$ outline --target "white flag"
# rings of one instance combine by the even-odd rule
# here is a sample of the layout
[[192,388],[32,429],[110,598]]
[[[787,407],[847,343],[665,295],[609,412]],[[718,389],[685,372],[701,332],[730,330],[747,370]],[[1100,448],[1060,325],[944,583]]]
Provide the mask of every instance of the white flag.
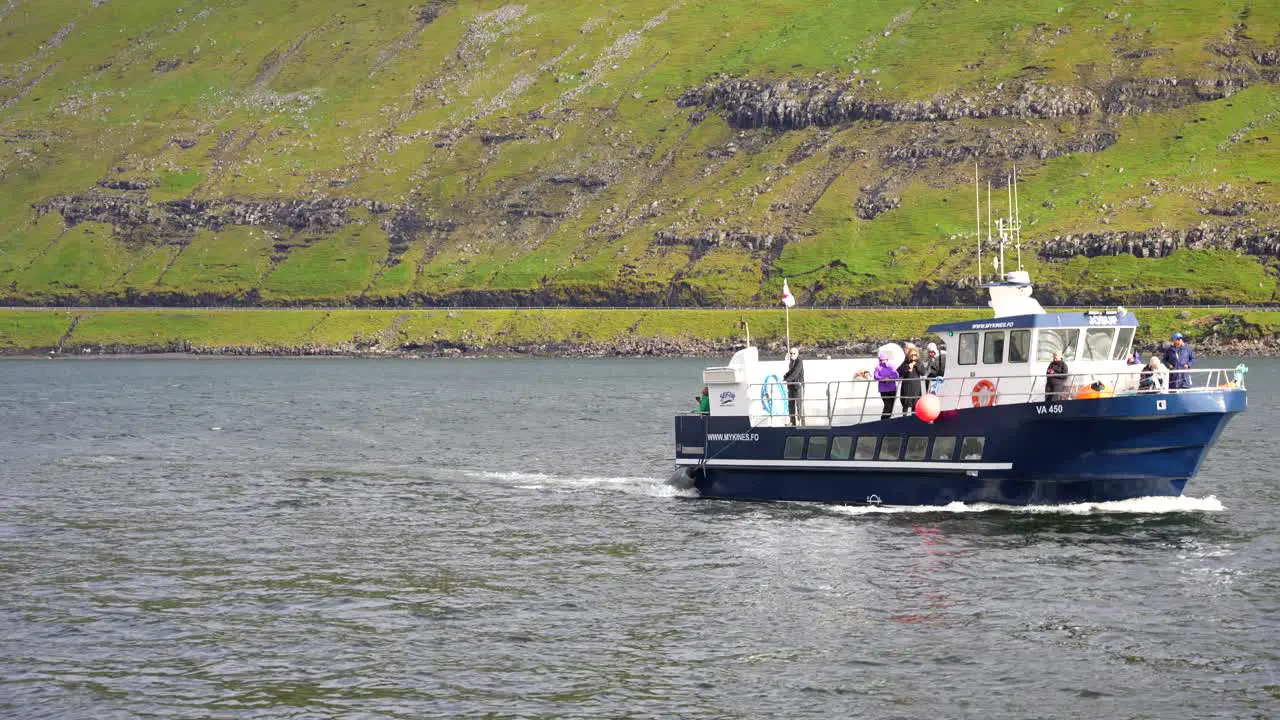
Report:
[[788,286],[787,280],[784,278],[781,300],[785,307],[790,308],[795,306],[796,302],[795,298],[791,293]]

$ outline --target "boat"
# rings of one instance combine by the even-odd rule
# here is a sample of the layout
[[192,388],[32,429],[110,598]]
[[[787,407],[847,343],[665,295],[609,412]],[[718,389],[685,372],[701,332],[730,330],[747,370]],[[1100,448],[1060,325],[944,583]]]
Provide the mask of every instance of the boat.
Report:
[[[804,381],[794,399],[789,396],[786,359],[766,360],[750,342],[725,365],[705,368],[701,376],[710,397],[710,410],[675,416],[675,485],[695,489],[701,498],[913,506],[986,503],[1008,505],[1091,503],[1182,494],[1230,419],[1247,408],[1246,367],[1174,370],[1176,381],[1153,388],[1141,384],[1142,365],[1128,363],[1139,322],[1135,314],[1122,307],[1078,312],[1047,312],[1034,297],[1030,274],[1021,268],[1003,273],[1005,235],[1016,235],[1016,220],[1002,229],[996,280],[987,284],[992,318],[931,325],[926,331],[942,348],[946,371],[932,389],[934,412],[899,414],[882,420],[883,405],[876,380],[866,377],[878,358],[802,359]],[[1056,350],[1069,367],[1066,392],[1046,391],[1047,366]],[[797,406],[793,425],[790,404]]]

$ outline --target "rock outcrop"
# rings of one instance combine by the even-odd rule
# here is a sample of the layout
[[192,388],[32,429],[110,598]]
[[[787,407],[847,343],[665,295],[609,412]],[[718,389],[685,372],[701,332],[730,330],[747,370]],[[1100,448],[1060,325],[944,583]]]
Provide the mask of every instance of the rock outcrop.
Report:
[[83,222],[111,223],[120,232],[143,230],[158,232],[187,234],[199,229],[219,230],[228,226],[275,226],[300,231],[306,230],[333,231],[352,222],[349,210],[360,208],[378,215],[392,210],[392,206],[377,200],[338,198],[276,200],[202,199],[183,199],[151,203],[144,198],[99,194],[57,196],[33,206],[39,215],[57,212],[70,227]]
[[1179,249],[1212,250],[1228,250],[1259,257],[1280,258],[1280,227],[1261,227],[1247,222],[1219,225],[1204,224],[1190,229],[1175,229],[1159,228],[1142,231],[1097,232],[1056,236],[1044,244],[1039,253],[1041,257],[1050,260],[1064,260],[1079,256],[1088,257],[1113,256],[1130,254],[1142,258],[1164,258]]
[[[720,110],[733,127],[793,130],[814,126],[827,127],[857,121],[921,122],[997,118],[1042,119],[1151,112],[1227,98],[1258,80],[1277,81],[1276,71],[1243,65],[1226,67],[1222,76],[1210,77],[1117,78],[1098,87],[1048,86],[1033,82],[997,86],[983,93],[954,92],[923,101],[886,100],[864,80],[796,79],[774,82],[725,77],[687,92],[677,99],[677,106]],[[1273,64],[1272,51],[1254,54],[1259,65]]]
[[722,111],[732,126],[739,128],[768,128],[792,130],[813,126],[826,127],[859,120],[932,122],[968,118],[1055,118],[1090,115],[1102,109],[1101,100],[1091,90],[1069,87],[1050,87],[1034,84],[1023,85],[1016,93],[1007,92],[1003,87],[983,94],[972,95],[959,93],[916,102],[877,99],[863,87],[851,82],[836,83],[820,80],[793,80],[771,83],[742,79],[729,79],[684,93],[676,102],[681,107],[701,106]]

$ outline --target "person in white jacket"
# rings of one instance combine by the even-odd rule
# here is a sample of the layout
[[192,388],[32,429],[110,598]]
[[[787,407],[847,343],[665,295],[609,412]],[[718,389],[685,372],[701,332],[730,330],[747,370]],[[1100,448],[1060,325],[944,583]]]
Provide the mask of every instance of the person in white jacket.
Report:
[[1144,393],[1162,393],[1167,391],[1169,384],[1169,371],[1163,364],[1157,356],[1153,354],[1150,358],[1146,366],[1140,373],[1139,392]]

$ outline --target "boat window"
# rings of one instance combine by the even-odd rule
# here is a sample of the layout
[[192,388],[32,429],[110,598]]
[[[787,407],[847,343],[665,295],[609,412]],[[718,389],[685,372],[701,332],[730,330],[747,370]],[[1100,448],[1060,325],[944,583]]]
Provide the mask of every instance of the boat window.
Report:
[[1029,361],[1030,357],[1031,330],[1012,330],[1010,336],[1008,363],[1025,363]]
[[881,460],[898,460],[902,447],[902,436],[885,436],[882,441],[878,457]]
[[1101,361],[1110,359],[1115,330],[1114,328],[1088,328],[1086,332],[1082,360],[1094,360]]
[[958,363],[962,365],[972,365],[977,363],[978,351],[978,335],[975,331],[970,333],[961,333],[959,337]]
[[874,458],[877,438],[874,436],[862,436],[857,439],[855,454],[855,460],[870,460]]
[[809,438],[807,459],[816,460],[826,459],[826,457],[829,440],[827,436],[813,436]]
[[786,438],[784,449],[784,459],[802,459],[804,450],[805,440],[804,436],[790,436]]
[[961,459],[965,461],[970,461],[981,460],[985,444],[985,437],[965,437],[962,442],[961,449]]
[[846,460],[850,457],[850,453],[852,448],[852,436],[837,436],[833,438],[830,453],[830,458],[834,460]]
[[1070,361],[1075,359],[1079,335],[1079,329],[1042,329],[1037,331],[1037,345],[1036,358],[1037,362],[1045,363],[1052,362],[1053,352],[1062,352],[1064,361]]
[[1118,329],[1117,341],[1112,357],[1113,360],[1123,360],[1127,359],[1131,351],[1131,347],[1135,329],[1131,327]]
[[932,448],[931,459],[935,461],[950,461],[953,459],[956,445],[956,438],[953,436],[935,437]]
[[907,460],[925,460],[929,439],[926,437],[909,437],[907,443],[905,458]]
[[1005,334],[1003,331],[994,331],[985,333],[983,352],[983,364],[1002,364],[1004,360]]

